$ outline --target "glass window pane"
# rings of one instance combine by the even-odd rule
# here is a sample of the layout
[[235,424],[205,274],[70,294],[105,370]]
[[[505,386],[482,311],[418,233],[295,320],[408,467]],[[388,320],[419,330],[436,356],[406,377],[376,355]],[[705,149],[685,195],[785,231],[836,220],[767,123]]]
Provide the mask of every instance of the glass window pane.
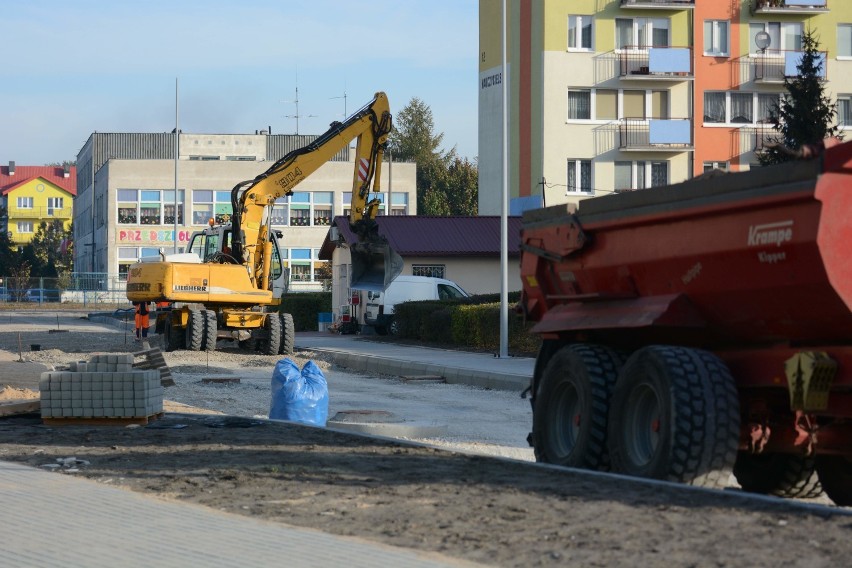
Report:
[[311,198],[311,194],[308,192],[294,192],[290,197],[291,203],[310,203]]
[[704,53],[710,53],[715,51],[714,46],[714,32],[713,34],[714,26],[714,21],[704,21]]
[[652,91],[652,113],[651,118],[662,119],[668,119],[669,117],[668,109],[669,105],[668,91]]
[[193,203],[212,203],[213,199],[213,192],[210,190],[193,190]]
[[291,249],[291,254],[290,258],[296,260],[311,260],[311,249],[297,249],[293,248],[295,249]]
[[654,19],[651,24],[653,29],[652,34],[652,46],[669,47],[669,23],[667,19]]
[[645,119],[645,91],[623,91],[623,110],[624,114],[623,118],[634,118]]
[[588,90],[580,91],[574,90],[568,92],[568,119],[591,119],[591,114],[590,104],[591,92]]
[[852,57],[852,25],[844,24],[842,25],[838,25],[838,47],[837,45],[838,56]]
[[137,223],[137,204],[120,204],[118,206],[118,224],[133,224]]
[[618,92],[614,90],[597,89],[596,92],[596,119],[603,120],[612,120],[617,119],[617,98]]
[[593,21],[591,16],[587,16],[583,18],[581,44],[582,49],[592,49],[592,21]]
[[651,183],[652,187],[667,185],[668,181],[667,174],[667,162],[653,162],[651,165]]
[[717,30],[718,32],[716,46],[716,52],[720,54],[728,54],[728,22],[726,21],[724,22],[717,22]]
[[153,201],[160,201],[160,191],[142,190],[141,193],[141,200],[150,202]]
[[852,105],[849,97],[845,98],[838,98],[837,105],[838,124],[841,126],[852,126]]
[[623,49],[632,45],[633,41],[633,19],[628,19],[616,18],[616,49]]
[[726,120],[726,106],[725,93],[721,92],[705,92],[704,97],[704,122],[711,123],[724,123]]
[[133,189],[119,189],[117,192],[117,199],[120,201],[137,201],[137,190]]
[[333,192],[313,192],[313,200],[316,205],[318,203],[323,204],[333,204]]
[[583,191],[592,191],[591,180],[591,161],[587,160],[580,161],[581,189]]
[[208,224],[209,219],[213,218],[213,214],[212,205],[193,205],[193,216],[192,220],[193,224],[198,225],[204,225]]
[[753,97],[752,93],[739,93],[733,92],[730,94],[731,100],[731,123],[753,123]]
[[216,202],[224,202],[231,203],[231,191],[216,191]]
[[786,50],[790,50],[797,51],[802,49],[802,23],[783,23],[784,42],[783,47]]
[[615,169],[614,184],[614,189],[619,190],[632,189],[632,162],[616,161],[614,164]]
[[577,176],[576,172],[577,164],[575,160],[569,160],[567,166],[567,192],[575,192],[579,190],[577,183]]
[[577,42],[579,21],[577,16],[569,16],[568,35],[568,48],[573,49],[578,47]]
[[757,122],[762,123],[770,123],[771,111],[774,110],[779,101],[779,96],[776,94],[762,94],[758,94],[758,109]]

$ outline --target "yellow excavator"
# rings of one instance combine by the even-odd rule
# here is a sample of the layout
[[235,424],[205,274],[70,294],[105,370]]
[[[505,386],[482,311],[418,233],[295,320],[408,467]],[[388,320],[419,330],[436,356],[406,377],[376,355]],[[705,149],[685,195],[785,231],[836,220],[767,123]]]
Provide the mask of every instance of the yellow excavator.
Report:
[[215,350],[218,339],[237,341],[241,348],[256,350],[268,355],[293,354],[294,330],[292,315],[277,311],[287,287],[288,271],[284,269],[279,244],[282,234],[271,227],[271,213],[276,199],[291,195],[298,184],[357,138],[349,221],[359,240],[351,245],[351,288],[382,291],[402,271],[402,260],[378,232],[375,220],[381,202],[374,193],[379,193],[383,153],[392,124],[387,96],[379,91],[372,101],[342,122],[334,122],[326,132],[310,144],[287,154],[254,179],[238,183],[231,191],[232,213],[230,223],[218,225],[211,219],[209,228],[193,233],[185,253],[144,257],[129,268],[126,293],[129,301],[168,303],[171,309],[158,311],[156,330],[164,334],[166,349]]

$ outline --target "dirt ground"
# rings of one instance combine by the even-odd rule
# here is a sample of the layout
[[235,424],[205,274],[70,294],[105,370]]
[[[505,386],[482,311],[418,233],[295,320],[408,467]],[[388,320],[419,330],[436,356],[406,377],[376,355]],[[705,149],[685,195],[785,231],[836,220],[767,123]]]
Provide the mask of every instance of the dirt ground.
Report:
[[[0,419],[0,459],[41,467],[71,457],[86,461],[55,469],[57,475],[76,475],[168,499],[190,502],[235,513],[410,548],[438,552],[456,558],[498,566],[610,566],[617,565],[676,566],[792,566],[813,567],[846,565],[852,549],[852,517],[845,510],[806,508],[792,502],[747,499],[735,492],[698,491],[667,484],[649,484],[612,476],[597,476],[534,464],[453,453],[442,450],[321,429],[234,416],[169,412],[161,419],[139,427],[69,426],[47,427],[33,415]],[[66,349],[70,360],[82,359],[81,354],[109,347],[105,338],[80,345],[64,340],[48,347]],[[14,331],[0,322],[0,349],[16,357]]]

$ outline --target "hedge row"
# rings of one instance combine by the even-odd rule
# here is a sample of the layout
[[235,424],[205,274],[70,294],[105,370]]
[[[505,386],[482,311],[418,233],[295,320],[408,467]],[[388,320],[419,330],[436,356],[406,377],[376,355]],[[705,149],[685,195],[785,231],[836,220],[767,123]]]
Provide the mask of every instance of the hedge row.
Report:
[[[400,337],[463,348],[498,352],[500,345],[500,302],[479,303],[475,297],[470,301],[423,301],[402,303],[395,306],[395,317],[400,329]],[[538,349],[541,340],[529,332],[530,325],[525,325],[522,316],[510,308],[508,321],[509,325],[509,352],[516,353],[534,354]]]
[[332,299],[331,292],[306,292],[308,293],[289,294],[285,295],[282,300],[279,311],[289,313],[293,316],[295,331],[316,331],[318,328],[318,314],[322,312],[332,312]]

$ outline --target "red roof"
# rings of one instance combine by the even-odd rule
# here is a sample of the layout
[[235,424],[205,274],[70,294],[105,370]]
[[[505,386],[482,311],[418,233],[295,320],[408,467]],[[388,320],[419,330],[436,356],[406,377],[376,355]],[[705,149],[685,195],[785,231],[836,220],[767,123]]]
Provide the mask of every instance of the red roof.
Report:
[[[444,217],[422,216],[378,216],[376,220],[380,234],[386,237],[391,248],[403,257],[444,256],[500,256],[500,216],[464,216]],[[508,217],[508,254],[515,257],[519,254],[521,223],[521,216]],[[339,216],[334,219],[334,224],[339,230],[345,242],[352,243],[358,240],[352,231],[347,217]],[[320,252],[320,258],[330,259],[334,246],[327,235]]]
[[69,178],[64,177],[64,168],[60,166],[16,166],[14,175],[9,175],[9,166],[0,166],[0,193],[6,195],[24,183],[36,178],[41,178],[67,191],[72,195],[76,196],[76,166],[71,166]]

